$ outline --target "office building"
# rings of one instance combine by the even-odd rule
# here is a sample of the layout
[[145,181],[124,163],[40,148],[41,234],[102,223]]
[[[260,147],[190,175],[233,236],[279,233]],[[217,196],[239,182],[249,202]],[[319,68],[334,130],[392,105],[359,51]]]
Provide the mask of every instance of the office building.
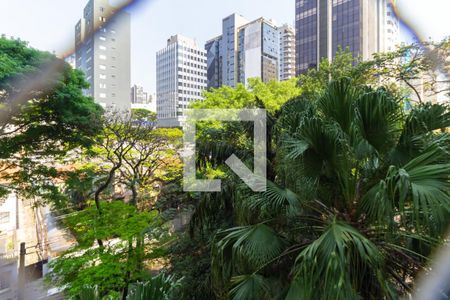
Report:
[[286,24],[278,28],[279,40],[280,57],[279,62],[279,80],[281,81],[290,79],[296,76],[295,61],[295,31],[293,27],[287,24]]
[[217,88],[221,86],[223,81],[222,77],[223,75],[222,71],[223,61],[221,54],[222,40],[222,35],[206,42],[205,48],[207,55],[207,88]]
[[260,78],[265,82],[278,79],[278,67],[280,54],[278,29],[273,23],[262,18],[260,18],[243,26],[238,29],[239,36],[238,45],[239,49],[238,64],[238,82],[243,83],[247,85],[250,78]]
[[385,4],[385,10],[382,15],[384,18],[384,22],[383,20],[385,26],[383,31],[385,32],[383,37],[384,41],[384,45],[381,47],[383,51],[394,51],[400,43],[400,24],[399,19],[395,13],[395,12],[390,1],[385,1],[384,6]]
[[234,87],[239,83],[248,84],[249,78],[259,78],[266,82],[271,80],[288,79],[295,75],[291,70],[296,68],[293,62],[295,49],[293,28],[286,25],[279,27],[272,21],[260,18],[250,22],[240,15],[234,14],[224,19],[222,23],[222,35],[210,40],[204,45],[207,53],[207,76],[208,88],[215,88],[225,85]]
[[239,81],[238,67],[239,63],[238,61],[239,55],[239,47],[238,43],[239,39],[239,28],[249,22],[246,19],[240,15],[236,14],[233,14],[223,19],[222,24],[222,34],[220,51],[220,55],[222,59],[222,81],[221,85],[226,85],[230,86],[235,87]]
[[387,51],[393,48],[396,42],[398,33],[398,19],[393,12],[391,5],[387,0],[296,0],[296,65],[297,73],[303,73],[312,68],[316,68],[323,57],[332,60],[339,48],[350,50],[355,57],[360,57],[364,60],[370,59],[374,53]]
[[207,82],[206,73],[207,69],[206,56],[206,51],[199,48],[195,40],[180,35],[176,35],[167,40],[167,46],[163,49],[157,52],[156,62],[157,94],[157,115],[159,127],[182,127],[185,119],[184,110],[188,108],[189,104],[194,101],[203,99],[202,94],[206,88]]
[[108,0],[90,0],[84,9],[83,16],[75,27],[76,68],[81,70],[85,73],[87,81],[90,83],[90,88],[85,91],[86,95],[92,96],[96,102],[105,108],[118,110],[129,109],[131,105],[130,96],[130,15],[122,11],[117,11],[114,7],[109,4]]
[[151,100],[151,96],[146,92],[144,90],[142,86],[134,85],[131,88],[131,103],[134,104],[146,104]]

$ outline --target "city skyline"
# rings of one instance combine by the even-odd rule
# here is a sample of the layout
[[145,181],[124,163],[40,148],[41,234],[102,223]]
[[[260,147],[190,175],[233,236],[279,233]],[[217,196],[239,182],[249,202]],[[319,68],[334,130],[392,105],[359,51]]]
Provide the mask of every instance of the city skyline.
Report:
[[[190,1],[180,0],[163,1],[159,0],[138,1],[140,2],[127,11],[131,13],[131,83],[143,86],[145,90],[153,94],[156,90],[156,60],[155,53],[164,46],[167,37],[178,33],[195,38],[200,46],[220,32],[221,26],[220,20],[225,16],[234,13],[240,14],[251,20],[262,16],[268,19],[273,19],[280,25],[286,23],[293,25],[295,17],[295,0],[265,0],[265,5],[260,5],[261,0],[227,1],[217,1],[195,0]],[[64,0],[55,2],[50,0],[43,0],[38,2],[29,0],[7,1],[0,2],[0,34],[17,37],[30,42],[31,46],[50,52],[54,50],[59,54],[73,48],[73,25],[81,16],[83,7],[87,4],[88,0]],[[420,35],[439,39],[443,37],[443,33],[450,25],[450,19],[441,17],[450,6],[449,1],[439,0],[430,0],[426,6],[418,0],[398,0],[397,4],[402,11],[402,17],[414,20],[420,20],[416,27],[421,27]],[[408,40],[407,32],[402,28],[403,41]],[[112,0],[113,4],[117,4],[121,0]],[[432,10],[439,2],[439,9]],[[408,3],[411,8],[421,8],[407,10]],[[42,20],[52,20],[52,22],[42,22]],[[200,9],[189,9],[196,6]],[[64,14],[59,13],[64,10]],[[173,7],[177,8],[174,12]]]

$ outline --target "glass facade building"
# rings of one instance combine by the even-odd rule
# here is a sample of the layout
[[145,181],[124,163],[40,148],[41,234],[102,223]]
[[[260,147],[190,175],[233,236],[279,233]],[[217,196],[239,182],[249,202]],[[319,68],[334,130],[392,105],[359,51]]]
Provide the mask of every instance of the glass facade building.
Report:
[[308,69],[317,67],[318,63],[318,20],[318,0],[297,0],[296,3],[296,67],[297,73],[302,73]]
[[347,49],[355,54],[360,54],[361,46],[360,44],[362,40],[360,27],[361,21],[361,13],[360,15],[361,8],[359,0],[352,0],[348,1],[342,0],[333,0],[332,5],[333,8],[332,13],[332,55],[335,56],[337,52],[342,46],[343,50]]
[[221,86],[222,80],[222,62],[223,64],[222,57],[220,51],[222,43],[222,35],[209,41],[205,44],[205,48],[207,55],[207,84],[208,88],[217,88]]
[[393,50],[397,42],[399,20],[395,15],[388,0],[296,0],[296,66],[298,74],[306,72],[309,68],[316,68],[322,58],[332,59],[340,49],[344,50],[348,49],[355,57],[359,57],[364,60],[370,59],[373,53]]
[[239,82],[242,83],[247,84],[250,78],[260,78],[265,82],[278,79],[279,47],[279,36],[277,27],[268,21],[262,18],[261,18],[242,26],[239,30],[239,51],[238,70]]

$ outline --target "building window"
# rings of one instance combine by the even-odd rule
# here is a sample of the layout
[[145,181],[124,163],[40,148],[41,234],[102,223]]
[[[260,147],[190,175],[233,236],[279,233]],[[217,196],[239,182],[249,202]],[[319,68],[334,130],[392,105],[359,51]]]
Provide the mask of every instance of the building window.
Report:
[[99,69],[102,70],[106,70],[106,66],[104,65],[99,65]]
[[100,50],[106,50],[107,48],[105,46],[101,45],[99,47]]
[[106,93],[99,93],[99,97],[102,98],[106,98]]
[[100,74],[99,77],[101,79],[106,79],[106,75],[104,74]]
[[106,60],[107,59],[106,55],[99,55],[99,58],[102,60]]
[[105,36],[101,36],[98,38],[102,41],[106,41],[106,37]]
[[106,89],[106,87],[107,87],[105,83],[100,83],[99,86],[101,89]]

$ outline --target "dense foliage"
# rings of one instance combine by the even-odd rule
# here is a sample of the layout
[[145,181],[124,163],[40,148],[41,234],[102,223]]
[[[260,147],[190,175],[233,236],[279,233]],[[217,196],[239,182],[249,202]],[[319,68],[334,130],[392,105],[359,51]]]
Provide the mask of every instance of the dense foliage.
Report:
[[[119,201],[109,203],[102,203],[103,214],[99,215],[95,206],[90,207],[79,212],[74,213],[64,218],[64,224],[76,237],[78,245],[59,257],[51,263],[52,270],[48,279],[52,284],[63,288],[68,295],[75,296],[79,294],[85,286],[96,285],[99,295],[103,297],[109,295],[120,295],[132,283],[145,280],[151,277],[146,267],[146,262],[159,257],[164,253],[157,244],[168,239],[167,231],[162,229],[162,221],[158,216],[158,212],[138,212],[135,207]],[[94,245],[97,240],[109,241],[102,246]]]
[[[253,125],[245,122],[202,122],[197,125],[197,177],[222,179],[222,193],[182,193],[182,162],[180,158],[181,130],[155,128],[155,115],[145,110],[126,112],[105,112],[81,91],[88,87],[83,75],[52,55],[28,47],[25,42],[0,38],[0,195],[15,190],[24,196],[49,202],[63,214],[61,225],[69,229],[78,244],[52,262],[48,281],[74,299],[394,299],[408,294],[414,289],[417,274],[430,271],[429,258],[433,250],[445,243],[444,234],[450,223],[449,172],[449,139],[450,113],[447,105],[424,103],[413,82],[425,79],[428,93],[449,93],[441,74],[448,71],[449,41],[401,47],[395,52],[375,55],[372,60],[364,62],[341,51],[332,62],[322,61],[319,68],[288,81],[263,83],[260,79],[251,79],[247,86],[223,87],[204,92],[205,100],[193,103],[191,108],[264,108],[267,113],[267,191],[254,193],[223,163],[234,153],[249,167],[253,168]],[[189,232],[184,232],[185,219],[190,219]]]
[[23,41],[0,38],[0,170],[3,192],[13,189],[27,195],[39,194],[44,197],[54,194],[55,190],[45,182],[49,179],[57,176],[56,167],[43,163],[47,160],[56,161],[64,156],[69,150],[82,146],[90,146],[101,125],[98,121],[101,114],[101,108],[89,97],[84,96],[82,90],[88,87],[83,75],[80,71],[74,70],[65,62],[46,52],[42,52],[29,47]]
[[[343,77],[327,84],[323,92],[296,97],[268,115],[272,127],[268,131],[270,149],[268,165],[271,170],[266,192],[254,194],[225,169],[222,176],[226,179],[226,189],[220,193],[200,195],[199,203],[193,219],[193,233],[216,232],[212,245],[211,280],[217,298],[250,299],[270,299],[277,297],[288,299],[321,299],[396,298],[412,289],[411,281],[418,272],[426,269],[428,256],[431,250],[443,242],[443,234],[450,221],[449,174],[449,135],[442,130],[450,125],[449,111],[446,106],[426,104],[416,106],[406,113],[402,100],[394,93],[382,88],[375,89]],[[245,149],[251,144],[227,137],[239,134],[251,138],[246,127],[224,124],[214,138],[214,143],[208,142],[211,136],[208,131],[200,133],[206,138],[200,142],[199,166],[205,170],[224,161],[230,153],[247,153],[252,149]],[[228,144],[228,151],[213,146],[221,143]],[[251,166],[251,157],[243,156],[247,161]]]

